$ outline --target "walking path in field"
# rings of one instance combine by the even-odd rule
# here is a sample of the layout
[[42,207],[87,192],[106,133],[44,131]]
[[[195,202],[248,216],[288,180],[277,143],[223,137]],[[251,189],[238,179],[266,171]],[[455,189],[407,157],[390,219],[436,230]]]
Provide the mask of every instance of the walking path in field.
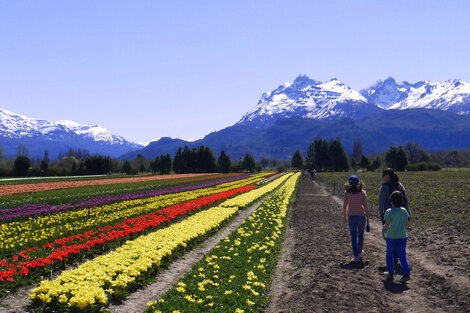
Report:
[[371,233],[365,233],[365,255],[362,262],[350,262],[352,252],[348,226],[343,223],[342,200],[332,195],[316,182],[301,179],[296,200],[291,210],[283,248],[271,287],[267,312],[456,312],[468,312],[470,305],[470,280],[450,267],[435,264],[426,252],[413,245],[414,241],[410,236],[407,249],[408,257],[411,268],[411,280],[406,284],[387,282],[381,272],[386,271],[385,258],[385,242],[381,236],[381,221],[371,220]]

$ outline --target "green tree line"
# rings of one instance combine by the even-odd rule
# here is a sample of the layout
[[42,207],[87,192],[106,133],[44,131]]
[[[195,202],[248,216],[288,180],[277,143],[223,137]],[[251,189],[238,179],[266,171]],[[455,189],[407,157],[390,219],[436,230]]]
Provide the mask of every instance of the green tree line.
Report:
[[6,159],[4,151],[0,144],[0,176],[54,176],[100,174],[120,173],[135,174],[149,172],[153,174],[186,173],[240,172],[244,171],[253,172],[262,170],[262,166],[256,162],[253,156],[248,153],[237,162],[233,162],[229,156],[223,150],[217,158],[208,146],[201,146],[190,149],[186,146],[178,149],[173,157],[169,154],[163,154],[152,159],[148,159],[140,154],[133,160],[117,160],[108,156],[92,155],[86,150],[80,149],[71,149],[59,155],[59,160],[51,161],[47,149],[42,160],[28,158],[26,146],[20,145],[17,150],[17,159]]

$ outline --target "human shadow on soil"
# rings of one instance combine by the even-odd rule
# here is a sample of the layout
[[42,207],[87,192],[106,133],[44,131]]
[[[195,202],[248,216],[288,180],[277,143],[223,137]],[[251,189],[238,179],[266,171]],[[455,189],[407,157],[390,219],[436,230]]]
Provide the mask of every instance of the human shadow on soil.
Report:
[[352,261],[348,263],[339,264],[342,269],[352,270],[357,269],[362,269],[370,263],[367,261],[363,262],[362,260],[359,261]]
[[406,283],[396,283],[392,280],[384,279],[382,282],[386,290],[394,294],[399,294],[410,289],[407,285]]
[[[385,289],[390,292],[394,294],[398,294],[408,290],[410,289],[407,285],[406,283],[397,283],[392,280],[391,280],[384,278],[382,281],[383,284]],[[377,267],[378,271],[382,274],[386,271],[387,271],[387,267]],[[395,276],[397,276],[401,274],[401,267],[398,268],[394,267],[396,268],[395,272]],[[396,277],[396,279],[398,278],[400,277]],[[397,271],[400,270],[400,272]]]

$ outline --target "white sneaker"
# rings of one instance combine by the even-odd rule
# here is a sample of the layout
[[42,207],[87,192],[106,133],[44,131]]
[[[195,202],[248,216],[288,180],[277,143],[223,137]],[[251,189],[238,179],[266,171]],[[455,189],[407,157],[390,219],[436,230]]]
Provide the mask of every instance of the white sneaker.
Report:
[[365,253],[364,249],[363,251],[362,249],[358,256],[360,258],[361,256],[362,258]]

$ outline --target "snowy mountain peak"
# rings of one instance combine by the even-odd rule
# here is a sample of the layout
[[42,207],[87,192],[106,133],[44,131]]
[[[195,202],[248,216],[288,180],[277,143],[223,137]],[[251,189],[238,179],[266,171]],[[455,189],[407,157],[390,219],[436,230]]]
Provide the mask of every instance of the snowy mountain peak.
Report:
[[384,81],[380,81],[368,88],[360,92],[371,103],[385,109],[404,109],[421,108],[446,110],[460,114],[470,114],[470,84],[458,79],[451,79],[442,83],[427,81],[422,81],[412,84],[405,81],[398,83],[392,78],[389,78]]
[[327,119],[343,117],[354,117],[361,115],[369,114],[380,110],[375,106],[369,105],[366,99],[358,92],[347,86],[337,79],[332,79],[326,82],[317,81],[305,75],[299,75],[292,84],[288,83],[284,83],[274,90],[263,94],[257,105],[247,112],[237,124],[250,124],[257,127],[266,127],[273,124],[280,118],[286,118],[294,116],[298,116],[315,119]]
[[[308,86],[314,86],[321,82],[319,82],[313,79],[311,79],[306,75],[300,75],[294,80],[293,85],[300,89],[305,87]],[[284,84],[288,84],[290,85],[292,84],[286,83]]]
[[[30,118],[26,116],[14,113],[8,110],[0,109],[0,137],[3,142],[17,142],[19,143],[29,141],[45,141],[51,144],[61,142],[68,147],[89,149],[92,153],[94,148],[89,148],[96,144],[117,147],[116,150],[122,150],[133,149],[141,146],[130,142],[124,138],[113,134],[107,129],[98,125],[82,125],[70,120],[63,120],[58,122],[54,122],[46,120]],[[46,147],[39,147],[43,151]],[[124,152],[119,151],[119,155]]]
[[63,125],[65,127],[71,129],[77,129],[81,127],[82,125],[74,121],[68,120],[61,120],[63,121],[58,121],[57,124]]

